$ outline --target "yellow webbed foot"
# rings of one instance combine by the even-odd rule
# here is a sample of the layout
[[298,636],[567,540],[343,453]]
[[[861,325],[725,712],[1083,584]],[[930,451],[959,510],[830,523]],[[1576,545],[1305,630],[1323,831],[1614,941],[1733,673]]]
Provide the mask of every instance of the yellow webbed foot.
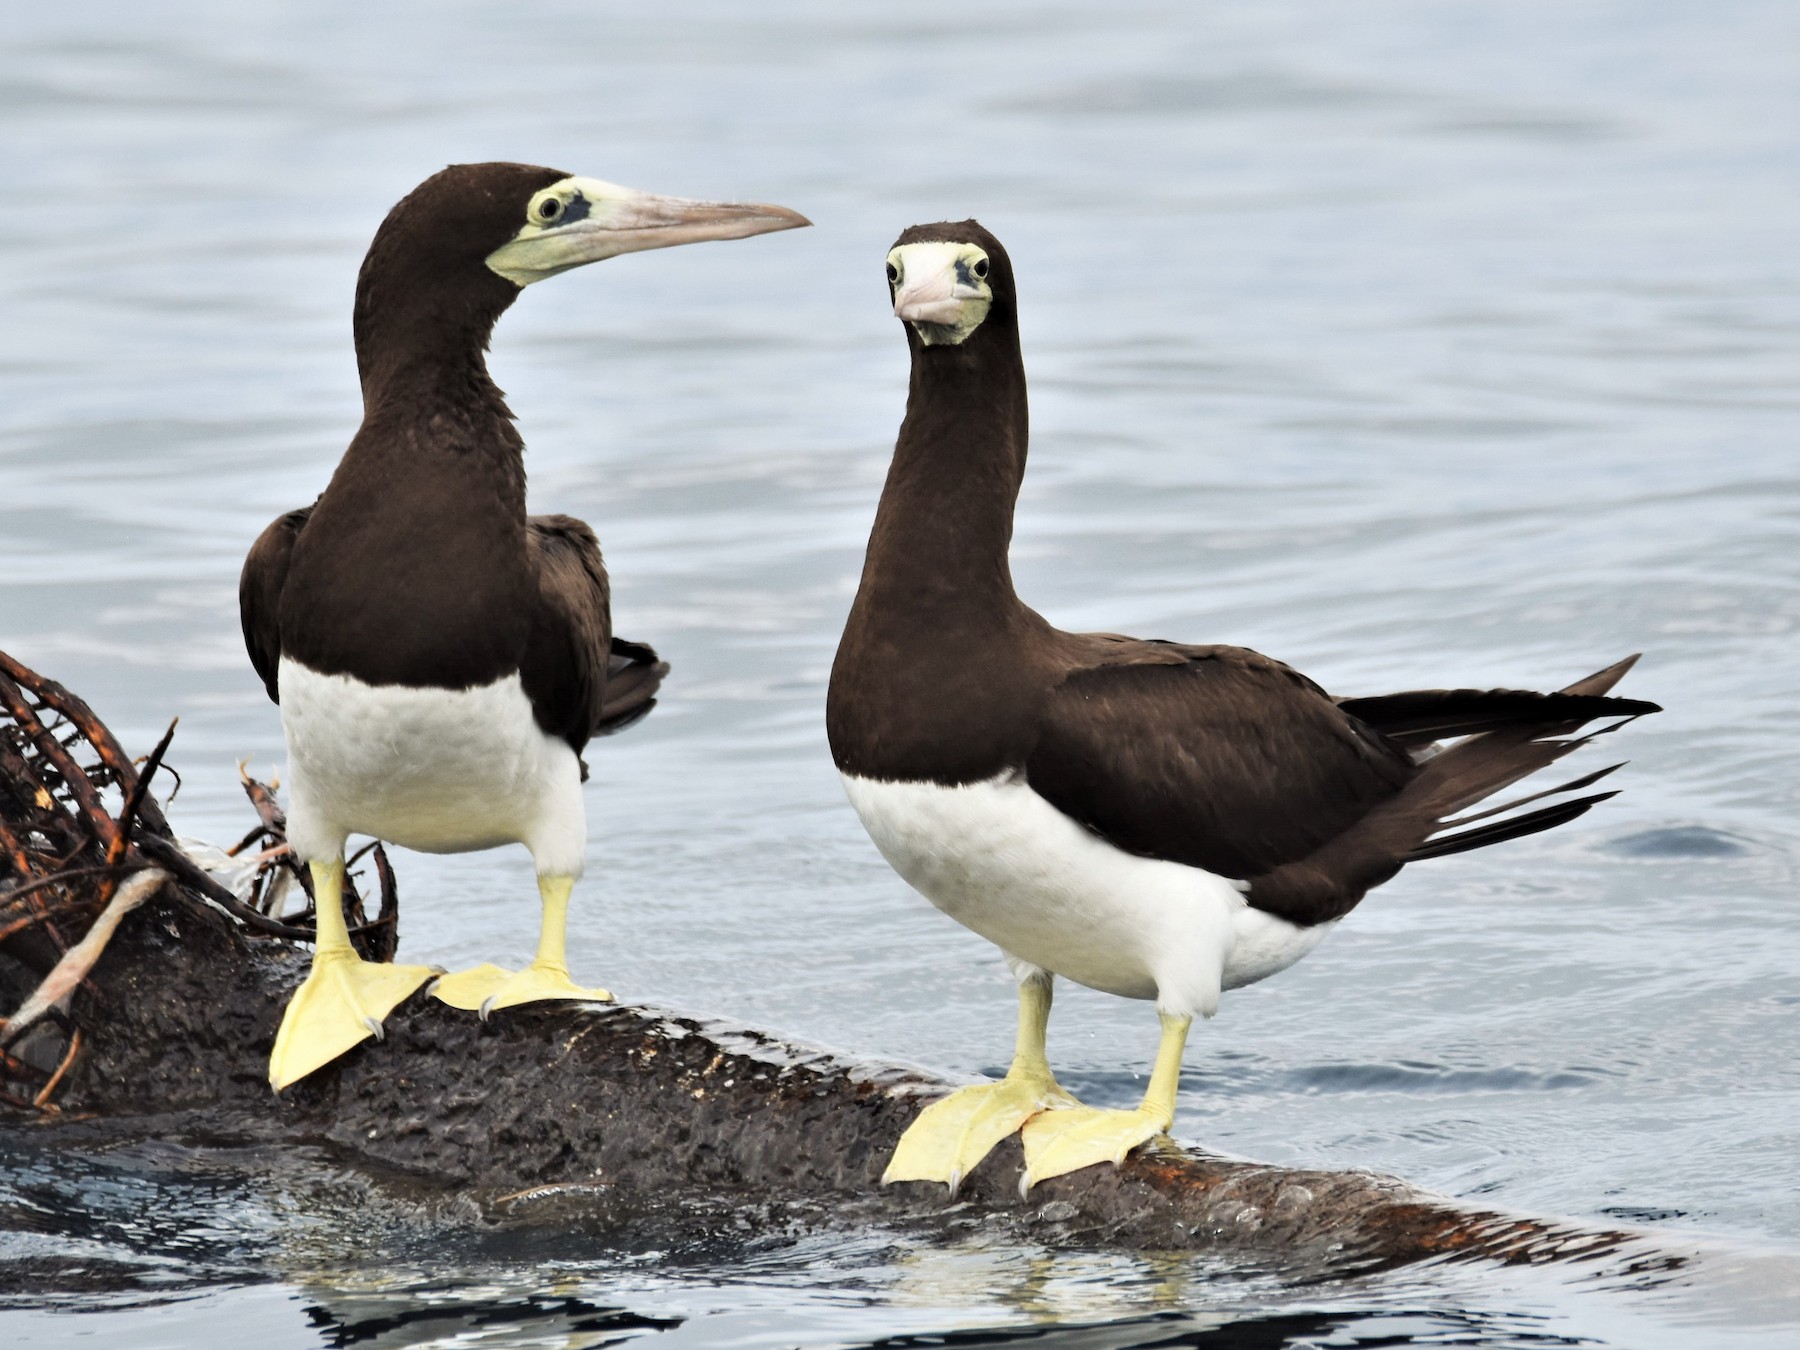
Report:
[[1038,1182],[1101,1163],[1121,1164],[1133,1148],[1166,1133],[1173,1123],[1182,1055],[1190,1023],[1189,1016],[1159,1011],[1162,1033],[1155,1065],[1142,1103],[1134,1110],[1107,1110],[1081,1106],[1042,1114],[1027,1123],[1022,1133],[1027,1165],[1019,1183],[1022,1197]]
[[1071,1109],[1046,1112],[1027,1122],[1022,1133],[1027,1165],[1019,1186],[1023,1196],[1038,1182],[1100,1163],[1121,1164],[1132,1149],[1166,1132],[1173,1121],[1171,1115],[1143,1106],[1130,1110],[1107,1110],[1078,1105]]
[[492,963],[485,963],[476,967],[443,975],[434,983],[429,992],[440,1001],[465,1011],[479,1011],[485,1001],[514,976],[513,972]]
[[932,1181],[944,1183],[954,1196],[963,1178],[1000,1142],[1036,1116],[1054,1106],[1074,1102],[1047,1072],[1040,1074],[1011,1075],[999,1082],[966,1086],[926,1108],[902,1136],[882,1177],[883,1184],[901,1181]]
[[442,977],[431,991],[441,1001],[464,1010],[478,1012],[484,1020],[495,1010],[537,1001],[554,1000],[613,1002],[613,995],[603,988],[578,986],[571,980],[565,960],[566,915],[573,877],[539,876],[539,884],[544,910],[537,955],[528,967],[515,973],[490,963]]
[[577,986],[563,966],[535,961],[522,971],[510,972],[491,964],[444,976],[432,989],[434,996],[454,1007],[478,1012],[483,1019],[499,1009],[537,1001],[562,1000],[613,1002],[613,995],[604,988]]
[[366,962],[347,951],[320,950],[315,957],[311,971],[287,1006],[269,1062],[270,1084],[277,1092],[320,1068],[364,1040],[382,1037],[382,1022],[392,1009],[439,972],[429,967]]

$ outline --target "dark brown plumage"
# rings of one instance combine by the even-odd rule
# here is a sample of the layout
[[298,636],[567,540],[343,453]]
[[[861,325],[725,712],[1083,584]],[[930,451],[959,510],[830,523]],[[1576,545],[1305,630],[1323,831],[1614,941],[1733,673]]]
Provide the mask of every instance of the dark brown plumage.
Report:
[[622,729],[648,712],[666,667],[648,647],[612,638],[608,582],[597,540],[587,525],[568,516],[526,517],[522,439],[483,359],[494,324],[520,292],[484,262],[516,233],[533,193],[569,176],[556,170],[512,164],[454,165],[429,179],[394,207],[376,234],[358,276],[354,330],[365,417],[325,492],[313,506],[285,514],[263,531],[246,560],[240,583],[240,610],[248,653],[271,698],[279,703],[278,664],[283,654],[324,675],[351,675],[368,684],[463,689],[519,672],[539,727],[580,751],[592,736]]
[[[864,572],[831,676],[827,717],[833,756],[842,773],[869,780],[964,785],[1017,774],[1058,810],[1128,854],[1183,863],[1248,883],[1249,904],[1302,927],[1337,919],[1408,861],[1499,842],[1568,821],[1611,793],[1596,794],[1447,835],[1458,813],[1585,743],[1562,738],[1595,718],[1628,718],[1658,710],[1653,703],[1604,696],[1630,665],[1628,660],[1558,694],[1443,689],[1337,702],[1299,672],[1250,650],[1059,632],[1016,598],[1006,557],[1027,453],[1028,415],[1012,267],[999,241],[973,221],[913,227],[896,243],[972,243],[987,253],[992,307],[964,342],[929,346],[907,325],[912,365],[906,414],[871,535]],[[1429,759],[1423,749],[1445,737],[1467,737]],[[1587,786],[1606,770],[1565,786]]]
[[[649,711],[667,668],[649,648],[612,637],[607,576],[593,531],[570,516],[527,516],[523,444],[483,358],[493,326],[525,286],[619,254],[766,233],[808,223],[786,207],[671,198],[529,165],[456,165],[431,177],[393,208],[377,232],[359,273],[353,327],[364,405],[363,422],[319,500],[272,523],[250,551],[240,581],[241,624],[253,664],[280,708],[289,755],[288,843],[311,873],[318,933],[313,968],[286,1011],[270,1057],[270,1082],[278,1091],[379,1032],[383,1017],[424,983],[447,1004],[480,1014],[545,1000],[610,999],[604,988],[575,984],[568,970],[566,921],[571,894],[587,863],[582,750],[592,736],[626,728]],[[487,962],[459,972],[361,961],[351,945],[340,903],[347,838],[362,833],[422,851],[449,853],[523,844],[534,860],[543,918],[534,960],[516,972]]]
[[[596,537],[586,523],[564,514],[527,517],[527,537],[538,587],[538,610],[517,668],[544,731],[562,737],[579,753],[591,737],[610,735],[634,725],[655,706],[655,693],[668,669],[651,647],[611,635],[609,584]],[[245,638],[252,664],[273,702],[279,703],[278,666],[279,605],[293,548],[315,507],[286,513],[268,526],[254,544],[240,579],[240,602]],[[426,685],[440,682],[427,678],[384,682]],[[608,653],[603,668],[593,655],[603,650]]]

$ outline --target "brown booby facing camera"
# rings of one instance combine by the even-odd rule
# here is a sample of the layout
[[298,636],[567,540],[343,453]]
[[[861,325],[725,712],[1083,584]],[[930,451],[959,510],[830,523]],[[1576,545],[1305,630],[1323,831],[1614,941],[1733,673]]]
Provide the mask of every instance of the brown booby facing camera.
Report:
[[[1608,696],[1635,656],[1553,693],[1456,688],[1337,700],[1288,665],[1243,648],[1059,631],[1017,598],[1007,562],[1015,505],[1027,461],[1028,407],[1012,265],[998,239],[973,220],[911,227],[886,255],[889,295],[911,351],[908,399],[853,607],[831,673],[827,716],[830,745],[849,797],[877,847],[908,884],[1004,951],[1019,984],[1017,1053],[1003,1081],[967,1087],[926,1108],[901,1139],[883,1180],[959,1183],[999,1141],[1022,1128],[1026,1165],[1021,1185],[1111,1160],[1170,1128],[1189,1024],[1216,1011],[1222,992],[1264,979],[1297,962],[1372,889],[1409,863],[1499,843],[1574,820],[1612,792],[1572,797],[1618,765],[1495,807],[1470,808],[1589,742],[1583,724],[1659,711],[1654,703]],[[1144,1100],[1133,1111],[1085,1108],[1054,1080],[1044,1046],[1055,976],[1123,997],[1155,1001],[1163,1035]]]

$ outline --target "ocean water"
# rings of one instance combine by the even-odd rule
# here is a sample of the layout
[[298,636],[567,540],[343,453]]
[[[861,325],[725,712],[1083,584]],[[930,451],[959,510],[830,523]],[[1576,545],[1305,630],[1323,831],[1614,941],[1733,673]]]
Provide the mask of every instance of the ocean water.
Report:
[[[1059,625],[1256,646],[1344,694],[1438,685],[1556,686],[1641,649],[1626,691],[1667,705],[1583,759],[1630,758],[1620,796],[1564,830],[1404,872],[1290,973],[1237,994],[1191,1039],[1176,1134],[1229,1153],[1312,1166],[1376,1168],[1487,1205],[1653,1229],[1720,1254],[1672,1287],[1442,1265],[1323,1286],[1211,1259],[1039,1250],[974,1238],[949,1250],[881,1231],[671,1251],[600,1250],[579,1235],[495,1230],[442,1198],[416,1203],[318,1158],[223,1159],[176,1144],[57,1156],[45,1131],[0,1130],[0,1341],[38,1345],[595,1345],[641,1337],[678,1345],[1509,1345],[1793,1344],[1800,1296],[1800,731],[1800,264],[1800,15],[1777,0],[1287,3],[597,5],[100,3],[12,13],[0,51],[0,646],[82,692],[138,753],[179,713],[177,826],[223,842],[250,825],[233,764],[278,772],[281,730],[240,649],[234,580],[260,526],[320,490],[360,414],[347,319],[357,262],[387,206],[444,162],[519,158],[678,195],[779,201],[811,216],[813,230],[618,259],[531,289],[498,328],[492,363],[526,434],[533,506],[593,521],[613,570],[618,630],[654,644],[674,668],[654,717],[593,755],[591,864],[570,925],[577,973],[620,994],[955,1072],[998,1071],[1010,1050],[1013,997],[994,951],[910,894],[877,857],[843,799],[822,736],[824,685],[904,399],[907,353],[881,278],[886,247],[908,223],[977,215],[1016,263],[1035,435],[1014,553],[1021,594]],[[538,914],[527,856],[518,849],[452,858],[399,854],[403,956],[452,964],[526,956]],[[1051,1055],[1071,1088],[1102,1105],[1135,1099],[1155,1043],[1150,1008],[1065,987],[1052,1026]]]

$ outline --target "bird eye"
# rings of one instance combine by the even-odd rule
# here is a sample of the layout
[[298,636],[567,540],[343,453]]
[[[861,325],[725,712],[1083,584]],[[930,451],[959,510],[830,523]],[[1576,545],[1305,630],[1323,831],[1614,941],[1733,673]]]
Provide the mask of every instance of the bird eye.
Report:
[[974,276],[978,279],[985,279],[989,272],[989,264],[987,258],[977,258],[974,262],[971,269]]
[[888,281],[892,284],[898,284],[900,279],[900,271],[897,265],[890,260],[886,265],[886,273]]
[[540,202],[536,209],[536,213],[539,219],[544,222],[553,222],[561,215],[564,209],[564,204],[560,198],[550,197]]

